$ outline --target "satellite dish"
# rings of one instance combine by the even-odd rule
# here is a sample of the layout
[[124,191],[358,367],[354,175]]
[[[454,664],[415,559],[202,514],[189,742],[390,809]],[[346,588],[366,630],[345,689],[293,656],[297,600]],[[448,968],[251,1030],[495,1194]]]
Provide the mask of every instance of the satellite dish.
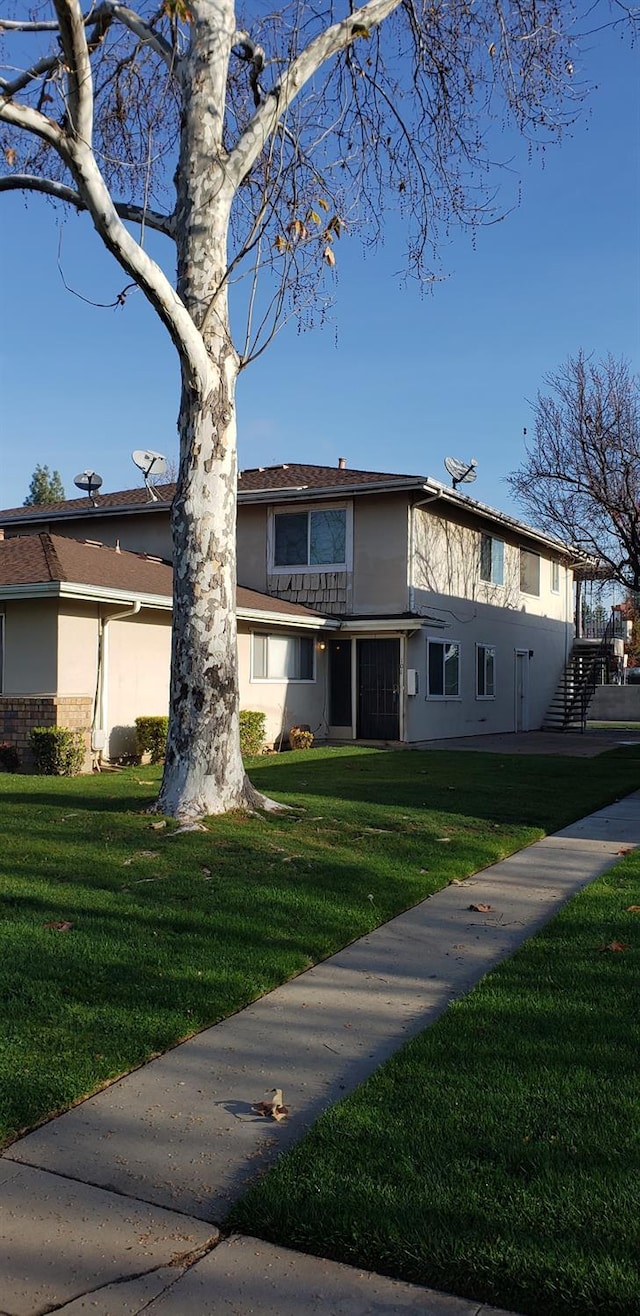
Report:
[[75,477],[74,482],[77,488],[87,492],[93,505],[97,505],[93,494],[98,491],[102,485],[103,481],[101,476],[95,472],[90,470],[85,470]]
[[142,471],[144,482],[151,500],[159,501],[149,482],[150,476],[163,476],[167,470],[167,461],[163,454],[151,450],[133,450],[132,459],[135,465]]
[[474,482],[477,477],[476,469],[477,465],[476,459],[471,459],[470,464],[451,457],[444,458],[444,466],[448,473],[452,478],[452,486],[455,491],[458,484]]

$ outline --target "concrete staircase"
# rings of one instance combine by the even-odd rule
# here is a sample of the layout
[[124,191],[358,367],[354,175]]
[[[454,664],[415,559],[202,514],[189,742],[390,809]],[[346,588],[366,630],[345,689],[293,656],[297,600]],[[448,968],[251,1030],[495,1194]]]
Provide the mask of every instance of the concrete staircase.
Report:
[[576,640],[569,660],[562,674],[543,723],[543,730],[584,730],[590,703],[596,688],[602,682],[611,645],[610,639],[605,636],[601,641],[585,640]]

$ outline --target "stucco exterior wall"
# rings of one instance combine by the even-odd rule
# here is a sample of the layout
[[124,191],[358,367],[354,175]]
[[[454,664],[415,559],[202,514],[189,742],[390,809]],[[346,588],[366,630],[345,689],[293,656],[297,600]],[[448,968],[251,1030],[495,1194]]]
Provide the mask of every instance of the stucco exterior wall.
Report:
[[58,681],[57,632],[57,601],[53,599],[23,599],[4,603],[5,624],[4,694],[25,694],[56,693]]
[[171,614],[143,608],[139,615],[109,623],[107,711],[108,756],[112,758],[135,753],[135,717],[140,716],[167,715],[169,704],[170,655],[171,643]]
[[408,516],[406,495],[396,495],[354,499],[354,544],[352,610],[355,615],[379,615],[401,613],[408,608],[407,560],[408,556]]
[[267,533],[267,505],[239,505],[237,516],[237,580],[240,585],[262,592],[267,592],[267,562],[266,555]]
[[[437,594],[449,596],[439,607],[444,617],[453,600],[464,599],[561,621],[572,618],[572,572],[560,561],[558,565],[560,589],[552,591],[552,554],[505,529],[452,519],[449,509],[445,515],[437,503],[426,508],[416,508],[413,513],[414,519],[412,578],[415,608],[419,613],[438,606]],[[500,585],[480,580],[480,549],[483,530],[504,543],[504,583]],[[540,559],[540,595],[524,594],[520,588],[520,547],[539,553]]]
[[[445,628],[426,625],[407,641],[406,666],[417,670],[419,677],[419,694],[406,699],[406,740],[412,742],[437,738],[516,731],[516,650],[524,651],[523,667],[526,687],[523,730],[540,728],[571,648],[573,633],[571,627],[556,619],[479,603],[470,608],[468,599],[447,599],[450,611]],[[427,638],[460,644],[460,697],[440,698],[428,697],[427,672]],[[477,644],[495,648],[495,693],[493,698],[478,698],[476,691]],[[440,596],[433,596],[434,605]]]
[[62,695],[73,694],[86,694],[94,698],[97,683],[99,611],[97,604],[60,601],[57,643],[58,649],[58,693]]
[[279,746],[281,737],[285,743],[290,727],[303,723],[309,726],[317,739],[324,739],[327,734],[326,712],[327,702],[327,677],[326,650],[320,649],[314,634],[315,657],[315,678],[314,682],[276,681],[255,681],[251,679],[251,633],[243,628],[238,637],[239,676],[240,680],[240,708],[264,712],[266,716],[265,730],[267,744]]
[[123,550],[142,552],[168,560],[172,557],[169,507],[162,507],[149,512],[139,512],[128,515],[103,513],[98,506],[94,514],[80,517],[57,518],[48,523],[39,523],[35,526],[14,524],[6,527],[5,533],[7,538],[20,534],[30,534],[49,531],[53,534],[81,540],[92,540],[113,548],[118,541]]

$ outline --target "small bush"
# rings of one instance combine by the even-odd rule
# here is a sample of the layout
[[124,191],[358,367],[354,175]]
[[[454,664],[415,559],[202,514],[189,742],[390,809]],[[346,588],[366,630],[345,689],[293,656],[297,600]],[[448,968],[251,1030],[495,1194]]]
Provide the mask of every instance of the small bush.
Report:
[[146,752],[150,753],[151,763],[156,764],[162,762],[165,756],[169,717],[165,715],[144,716],[135,718],[137,754],[141,757]]
[[313,734],[308,726],[292,726],[289,732],[289,743],[292,750],[308,749],[312,747],[314,739]]
[[260,754],[264,748],[266,715],[262,712],[249,710],[241,710],[239,715],[240,723],[240,746],[243,757],[248,757]]
[[16,773],[19,769],[19,756],[16,746],[8,742],[0,742],[0,771],[11,773]]
[[34,761],[34,772],[39,775],[66,776],[75,776],[80,774],[84,765],[85,751],[84,733],[80,730],[54,726],[56,727],[37,727],[32,730],[30,740]]

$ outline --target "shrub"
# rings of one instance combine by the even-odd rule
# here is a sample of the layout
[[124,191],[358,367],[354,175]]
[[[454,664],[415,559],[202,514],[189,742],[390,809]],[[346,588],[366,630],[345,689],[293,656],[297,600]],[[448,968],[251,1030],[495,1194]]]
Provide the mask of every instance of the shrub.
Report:
[[84,734],[81,730],[55,726],[56,727],[37,727],[32,730],[30,740],[34,761],[34,770],[37,775],[75,776],[80,774],[84,765],[85,751]]
[[19,758],[16,746],[8,742],[0,742],[0,771],[11,773],[16,773],[19,769]]
[[314,739],[313,734],[308,726],[292,726],[289,732],[289,743],[292,750],[308,749],[312,747]]
[[239,715],[240,723],[240,746],[243,757],[255,756],[261,753],[264,746],[266,716],[264,712],[249,710],[241,710]]
[[150,753],[151,763],[156,764],[162,762],[165,756],[169,716],[163,715],[144,716],[135,718],[137,754],[141,757],[146,752]]

